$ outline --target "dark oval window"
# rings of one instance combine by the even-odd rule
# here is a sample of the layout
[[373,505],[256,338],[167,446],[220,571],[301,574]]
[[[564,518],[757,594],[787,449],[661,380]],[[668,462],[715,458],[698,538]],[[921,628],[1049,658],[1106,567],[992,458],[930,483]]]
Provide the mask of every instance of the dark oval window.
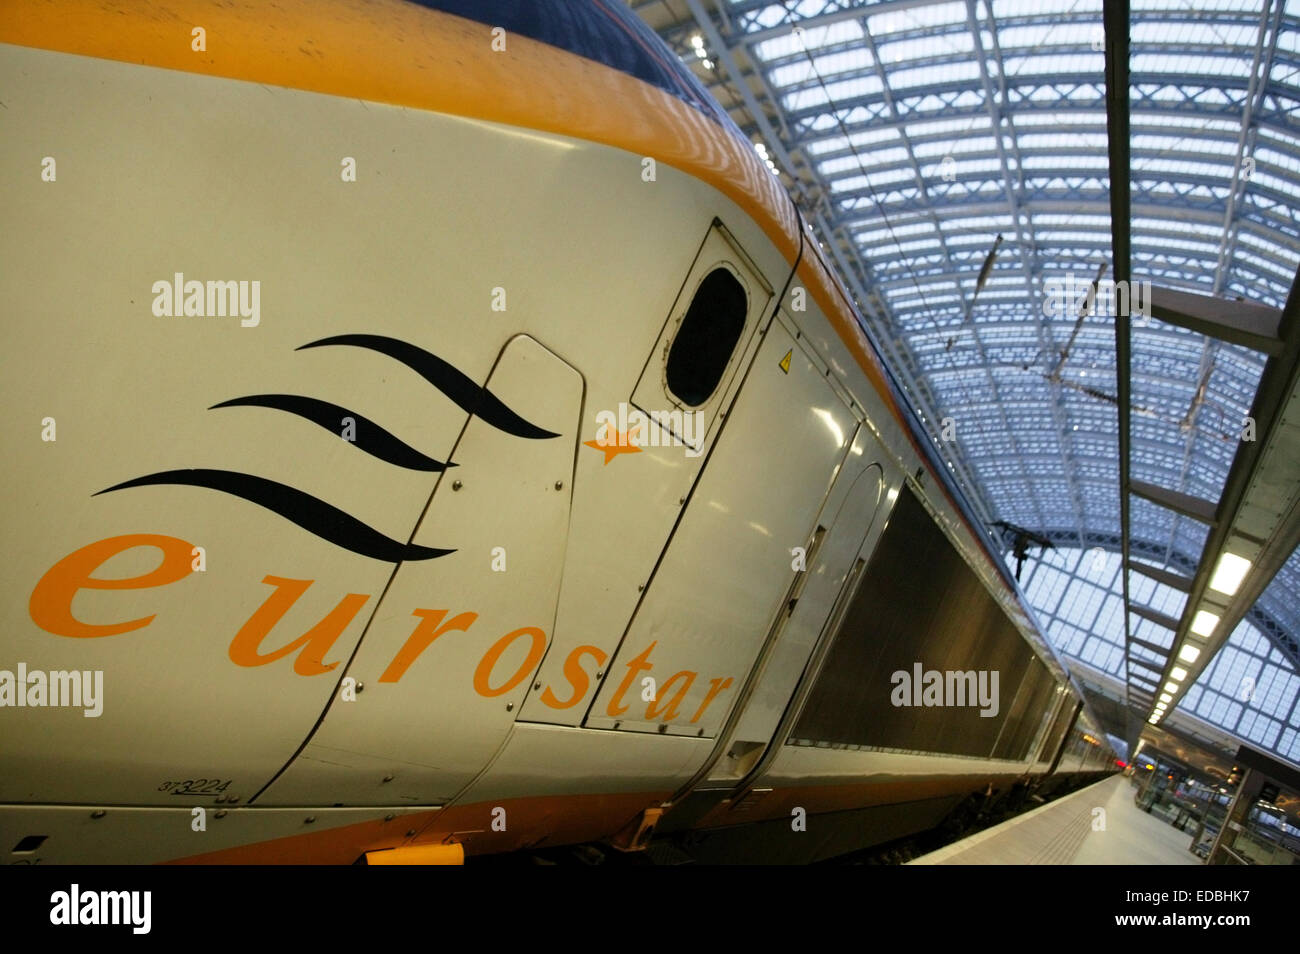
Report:
[[687,406],[700,406],[711,396],[718,385],[743,331],[747,312],[747,295],[743,286],[729,270],[719,267],[709,273],[700,284],[678,330],[667,359],[666,378],[668,389]]

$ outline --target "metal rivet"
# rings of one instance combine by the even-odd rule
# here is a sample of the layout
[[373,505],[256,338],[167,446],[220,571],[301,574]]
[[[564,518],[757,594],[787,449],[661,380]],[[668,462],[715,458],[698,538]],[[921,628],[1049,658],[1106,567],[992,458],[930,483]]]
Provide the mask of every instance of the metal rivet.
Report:
[[506,707],[506,711],[512,711],[514,707],[514,703],[507,703]]
[[239,796],[229,796],[226,801],[231,804],[237,803],[239,800]]
[[697,733],[698,738],[699,737],[703,737],[704,733],[704,729],[700,728]]
[[638,590],[639,592],[643,591],[645,587],[643,583],[638,585]]
[[224,796],[218,796],[214,801],[218,804],[222,803],[226,800]]
[[597,680],[603,677],[603,671],[597,671],[596,676]]
[[359,682],[358,682],[356,686],[355,690],[358,694],[364,690],[364,684]]
[[92,812],[90,816],[93,819],[98,819],[103,817],[107,814],[105,810],[100,809]]
[[382,780],[383,783],[387,783],[392,781],[395,777],[392,775],[386,775]]
[[540,690],[542,684],[539,682],[535,682],[534,686],[534,690]]
[[415,829],[411,829],[406,831],[406,837],[414,837],[416,833]]
[[310,824],[315,823],[316,819],[315,816],[308,816],[304,819],[306,824]]
[[391,821],[395,818],[395,814],[390,813],[385,816],[384,821],[387,822]]
[[679,505],[684,505],[685,499],[686,498],[683,497],[679,498]]
[[621,721],[615,721],[613,728],[616,729],[620,728],[621,724]]
[[227,813],[225,809],[221,809],[223,810],[219,810],[215,813],[215,817],[219,819],[225,817]]
[[668,727],[666,723],[659,725],[658,730],[660,734],[666,734]]
[[452,486],[452,491],[459,491],[463,485],[461,481],[457,479],[453,481]]
[[557,491],[562,490],[563,486],[563,480],[557,480],[554,486]]

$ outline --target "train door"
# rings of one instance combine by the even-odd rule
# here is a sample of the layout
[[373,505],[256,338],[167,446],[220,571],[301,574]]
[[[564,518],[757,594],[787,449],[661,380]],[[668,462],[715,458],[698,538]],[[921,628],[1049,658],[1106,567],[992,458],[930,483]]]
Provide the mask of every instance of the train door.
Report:
[[830,380],[827,369],[801,350],[794,331],[778,320],[770,326],[676,529],[663,552],[584,720],[585,727],[713,738],[728,717],[799,572],[793,568],[821,543],[815,520],[848,453],[858,421]]
[[706,770],[708,783],[739,781],[757,765],[769,746],[783,744],[785,732],[777,732],[793,704],[791,700],[817,647],[826,640],[866,562],[860,551],[881,510],[887,488],[879,445],[864,426],[859,429],[812,536],[817,545],[808,551],[806,569],[792,579],[790,593],[771,628],[768,647],[753,675],[752,688],[717,749],[717,760]]

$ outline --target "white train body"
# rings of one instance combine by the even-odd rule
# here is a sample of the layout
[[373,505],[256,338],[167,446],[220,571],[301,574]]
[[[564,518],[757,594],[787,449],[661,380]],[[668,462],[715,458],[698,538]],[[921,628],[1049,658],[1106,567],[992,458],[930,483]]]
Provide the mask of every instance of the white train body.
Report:
[[[656,819],[698,804],[676,827],[715,830],[768,819],[788,831],[793,807],[828,819],[906,800],[930,806],[889,832],[933,825],[965,794],[1049,772],[1078,706],[1074,689],[917,445],[818,250],[745,142],[701,111],[638,79],[515,32],[495,51],[490,25],[408,4],[343,2],[243,11],[189,4],[172,27],[70,2],[65,39],[34,10],[0,28],[3,120],[4,229],[6,538],[1,669],[14,673],[0,719],[0,835],[11,845],[40,834],[42,845],[10,861],[350,861],[369,850],[455,844],[474,854],[601,838],[639,845]],[[903,747],[801,739],[794,732],[900,496],[917,499],[1054,683],[1016,759],[934,752],[924,736]],[[668,382],[672,346],[702,282],[720,268],[744,290],[743,327],[706,399],[690,404]],[[1056,772],[1102,771],[1109,756],[1073,746]],[[90,673],[79,697],[70,682],[37,694],[34,673]],[[190,20],[206,29],[207,53],[190,50]],[[687,354],[678,381],[709,384]],[[1003,676],[1000,707],[1011,708],[1019,686]]]

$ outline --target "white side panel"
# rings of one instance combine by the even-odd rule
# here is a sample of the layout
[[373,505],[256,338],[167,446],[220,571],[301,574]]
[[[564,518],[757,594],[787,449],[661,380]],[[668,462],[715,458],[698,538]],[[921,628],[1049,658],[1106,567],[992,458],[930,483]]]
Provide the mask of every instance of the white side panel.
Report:
[[[793,580],[793,548],[808,546],[815,518],[845,454],[856,422],[825,380],[823,373],[796,348],[792,335],[773,322],[687,507],[585,722],[588,726],[711,736],[726,717],[770,628],[779,602]],[[787,353],[792,353],[788,373],[780,366]]]
[[348,804],[430,804],[448,801],[486,765],[509,731],[551,635],[568,525],[570,488],[583,391],[581,375],[531,338],[519,335],[507,345],[488,382],[488,390],[510,407],[526,408],[531,422],[556,436],[527,439],[506,432],[474,415],[454,451],[455,468],[445,473],[414,538],[416,544],[457,550],[433,562],[401,565],[347,673],[365,687],[354,701],[336,700],[304,751],[260,800],[259,804],[311,804],[313,799]]
[[[710,750],[708,740],[636,733],[593,732],[582,728],[519,723],[492,768],[456,801],[461,804],[542,795],[635,792],[668,792],[691,775]],[[598,788],[593,786],[593,777],[601,780]]]
[[[231,130],[211,118],[295,114],[302,126],[329,128],[338,100],[4,45],[0,50],[0,85],[6,105],[0,151],[0,249],[4,331],[0,439],[7,450],[0,669],[102,671],[102,715],[87,719],[80,708],[0,708],[0,800],[167,804],[186,780],[208,805],[217,797],[248,799],[290,758],[324,710],[394,564],[346,549],[237,494],[178,482],[196,469],[238,474],[279,485],[261,499],[287,513],[285,494],[297,491],[344,512],[389,540],[405,545],[438,475],[395,465],[345,439],[343,415],[322,423],[266,406],[213,406],[261,394],[318,399],[354,412],[361,439],[368,419],[431,459],[445,460],[467,415],[420,377],[385,355],[352,347],[296,348],[332,335],[362,332],[409,335],[434,348],[410,319],[428,314],[422,290],[391,280],[382,302],[367,309],[340,298],[330,272],[354,282],[371,264],[358,256],[358,225],[401,207],[397,189],[368,192],[363,212],[343,202],[324,203],[303,170],[321,159],[319,149],[270,119]],[[206,568],[172,582],[117,589],[82,587],[66,599],[47,589],[40,623],[31,614],[33,592],[57,563],[99,540],[148,533],[183,540],[170,564],[192,569],[191,547],[203,547]],[[253,614],[277,591],[269,577],[309,582],[308,588],[254,649],[264,657],[295,641],[352,593],[364,602],[322,655],[326,671],[294,672],[295,657],[236,665],[229,647]],[[241,317],[155,316],[155,282],[172,283],[178,271],[186,281],[244,281],[249,305],[258,282],[258,323],[244,328]],[[140,578],[163,565],[163,550],[139,545],[64,578]],[[50,618],[69,607],[73,619],[98,626],[146,620],[130,631],[86,637]],[[58,160],[56,182],[28,173],[47,153]],[[117,484],[170,472],[169,481],[100,493]],[[143,147],[166,130],[166,157]],[[55,420],[55,441],[41,440],[44,418]]]
[[[721,422],[754,358],[769,319],[772,292],[765,278],[727,230],[714,222],[706,236],[636,380],[627,382],[630,398],[620,392],[618,402],[604,402],[598,393],[589,399],[584,416],[584,443],[577,460],[574,510],[554,639],[524,706],[522,720],[569,725],[580,725],[610,658],[615,652],[642,590],[719,433]],[[683,413],[665,383],[665,360],[701,280],[719,266],[728,269],[745,289],[748,304],[744,328],[716,391],[692,413],[696,426],[677,432],[659,425],[654,415]],[[613,423],[614,438],[622,441],[637,427],[639,442],[620,451],[604,452],[599,422]]]

